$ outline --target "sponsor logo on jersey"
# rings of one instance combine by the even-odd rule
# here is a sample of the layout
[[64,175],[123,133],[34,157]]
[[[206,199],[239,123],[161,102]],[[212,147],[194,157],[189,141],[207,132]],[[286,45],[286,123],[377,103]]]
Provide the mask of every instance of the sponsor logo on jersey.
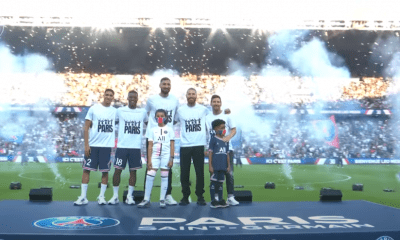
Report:
[[98,132],[113,132],[113,121],[115,120],[105,119],[99,119],[98,122]]
[[41,228],[57,230],[82,230],[97,229],[111,227],[119,225],[120,222],[116,219],[100,217],[86,216],[71,216],[67,217],[58,217],[42,219],[37,221],[33,222],[33,226]]
[[198,119],[193,119],[185,120],[185,128],[186,132],[198,132],[202,130],[201,127],[201,120],[200,118]]
[[140,134],[140,130],[141,122],[139,121],[125,121],[124,132],[126,134]]

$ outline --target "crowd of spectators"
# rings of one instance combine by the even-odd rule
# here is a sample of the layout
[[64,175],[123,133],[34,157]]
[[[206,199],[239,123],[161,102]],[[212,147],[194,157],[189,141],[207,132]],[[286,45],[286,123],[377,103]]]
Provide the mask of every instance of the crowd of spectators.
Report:
[[[172,76],[173,82],[172,90],[182,103],[186,101],[185,94],[188,87],[195,87],[198,91],[198,103],[205,105],[209,104],[211,96],[223,92],[228,82],[234,82],[241,86],[237,91],[241,91],[248,97],[250,104],[279,104],[308,106],[321,101],[326,102],[327,108],[344,108],[348,107],[369,108],[389,108],[391,103],[386,100],[386,96],[400,92],[400,87],[394,80],[379,78],[337,78],[333,79],[327,78],[295,77],[269,77],[254,75],[247,77],[228,75],[212,75],[208,74],[198,75],[188,73],[186,74]],[[1,99],[3,103],[27,104],[37,100],[37,94],[32,84],[43,78],[41,87],[47,91],[40,91],[40,95],[57,90],[57,94],[51,95],[53,101],[46,104],[56,104],[66,106],[88,106],[101,101],[105,88],[112,88],[115,92],[115,105],[120,106],[126,104],[126,95],[128,91],[135,90],[139,92],[139,106],[144,106],[148,97],[159,91],[158,85],[160,77],[143,74],[127,75],[113,74],[70,73],[34,75],[30,74],[21,74],[1,76],[5,78],[10,78],[1,90]],[[64,84],[63,88],[51,86],[51,77],[55,77]],[[58,89],[45,89],[48,87],[53,87]],[[30,81],[24,81],[20,79],[27,79]]]
[[67,106],[90,106],[97,102],[101,102],[102,100],[105,89],[110,88],[115,91],[115,105],[120,106],[126,103],[126,95],[129,90],[136,90],[139,94],[139,105],[144,105],[148,96],[149,88],[149,75],[123,75],[101,74],[80,73],[80,74],[71,73],[60,74],[65,80],[65,84],[68,89],[60,104]]
[[[244,88],[240,90],[249,97],[251,104],[257,104],[261,103],[274,105],[279,104],[310,106],[316,102],[324,101],[327,108],[389,108],[391,104],[385,99],[393,81],[381,78],[353,78],[349,79],[341,78],[334,79],[326,78],[292,77],[266,77],[254,75],[248,77],[213,75],[201,75],[185,74],[174,76],[178,81],[173,88],[194,87],[198,90],[198,103],[206,105],[210,103],[210,97],[223,91],[228,81],[242,81]],[[121,105],[126,104],[126,93],[130,90],[139,91],[139,105],[144,106],[148,96],[158,91],[158,81],[152,80],[152,76],[142,74],[130,75],[92,74],[84,73],[79,74],[67,73],[63,75],[68,91],[60,104],[68,106],[89,106],[96,102],[101,101],[102,94],[107,87],[115,90],[115,105]],[[175,92],[181,103],[185,102],[185,89]]]
[[[60,115],[57,117],[51,114],[40,113],[33,116],[20,115],[22,116],[14,115],[6,124],[4,121],[0,130],[3,134],[3,138],[0,138],[0,155],[12,155],[33,156],[41,155],[48,156],[71,157],[82,156],[84,151],[83,132],[84,119],[70,116],[68,115]],[[12,133],[6,129],[16,129],[16,132],[20,134],[23,140],[19,143],[11,141],[7,141],[6,137],[10,137]]]
[[400,143],[400,139],[396,133],[399,129],[400,122],[389,118],[376,118],[361,117],[357,118],[345,118],[336,120],[338,130],[339,148],[328,145],[326,140],[318,131],[314,126],[314,120],[273,120],[266,123],[273,127],[268,136],[261,136],[255,133],[251,133],[243,134],[242,151],[243,156],[248,157],[298,158],[330,158],[334,157],[351,158],[400,158],[400,152],[396,148]]
[[[327,89],[318,87],[318,82],[329,82],[329,79],[320,79],[293,77],[265,77],[253,75],[249,78],[238,76],[204,75],[185,74],[180,76],[174,76],[172,91],[179,99],[181,104],[186,103],[185,94],[188,87],[196,87],[198,94],[198,103],[209,106],[211,96],[223,92],[230,82],[241,81],[237,91],[242,91],[256,107],[273,108],[278,104],[289,105],[293,107],[314,108],[316,103],[330,109],[387,109],[392,107],[392,103],[389,99],[387,94],[398,94],[394,81],[382,78],[336,79],[335,84],[328,84],[329,94],[323,94]],[[351,118],[338,119],[337,124],[339,132],[340,149],[327,145],[325,141],[316,135],[311,122],[305,119],[295,120],[280,119],[267,122],[268,126],[272,127],[270,133],[262,136],[252,132],[243,132],[242,137],[242,147],[237,149],[238,154],[247,157],[258,157],[303,158],[307,157],[316,158],[333,157],[337,156],[383,158],[400,157],[395,148],[400,141],[394,133],[399,131],[390,119],[379,119],[368,117],[355,119]],[[83,156],[83,134],[82,127],[84,123],[83,117],[70,116],[57,114],[57,116],[39,115],[30,118],[24,117],[9,120],[0,126],[0,131],[5,132],[11,123],[25,130],[23,142],[18,144],[0,139],[0,154],[4,155],[23,154],[48,154],[62,157],[73,156]],[[129,90],[135,90],[139,92],[139,106],[144,107],[148,97],[158,91],[159,78],[143,74],[127,75],[77,73],[64,73],[58,75],[63,79],[67,89],[60,102],[52,103],[64,106],[90,106],[97,102],[101,102],[105,88],[115,89],[115,106],[127,105],[126,94]]]
[[[400,151],[395,147],[400,145],[400,137],[396,134],[400,129],[400,122],[389,117],[372,118],[368,117],[346,117],[336,119],[339,139],[339,148],[328,145],[315,128],[315,120],[303,119],[281,119],[267,120],[263,123],[269,128],[269,132],[241,132],[240,145],[235,147],[235,151],[239,156],[244,157],[298,158],[330,158],[334,157],[353,158],[400,158]],[[25,121],[21,126],[25,131],[23,142],[19,144],[0,140],[0,155],[22,155],[31,156],[40,155],[64,157],[81,157],[84,151],[83,132],[84,119],[65,115],[45,117],[36,116],[34,121]],[[145,156],[145,148],[141,155]],[[16,121],[16,125],[22,121]]]

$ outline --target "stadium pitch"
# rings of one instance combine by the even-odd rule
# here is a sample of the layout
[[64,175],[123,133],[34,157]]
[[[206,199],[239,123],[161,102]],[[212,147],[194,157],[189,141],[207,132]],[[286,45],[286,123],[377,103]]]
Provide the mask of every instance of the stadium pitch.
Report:
[[[248,165],[234,168],[235,186],[243,185],[243,188],[238,188],[234,190],[251,190],[253,195],[253,201],[264,202],[309,201],[319,201],[319,192],[321,188],[328,187],[341,190],[343,194],[342,200],[365,200],[393,207],[400,208],[399,196],[400,192],[399,183],[396,176],[400,169],[398,165],[351,165],[340,168],[335,165]],[[23,166],[19,163],[9,162],[0,163],[0,200],[29,199],[30,188],[53,187],[53,200],[62,201],[75,201],[80,194],[80,189],[71,189],[70,185],[80,185],[82,174],[82,169],[80,163],[37,163],[31,162]],[[101,180],[101,172],[91,172],[87,196],[89,201],[95,201],[99,193],[98,184]],[[180,167],[176,163],[173,168],[173,188],[172,195],[178,202],[182,196],[180,184]],[[123,191],[127,189],[129,175],[128,170],[124,170],[121,177],[120,192],[120,201],[122,201]],[[151,201],[158,202],[160,191],[160,177],[158,172],[155,181]],[[209,179],[208,166],[206,163],[205,168],[205,200],[210,202],[209,189]],[[138,176],[135,190],[143,190],[144,174],[145,168],[138,170]],[[197,200],[194,192],[195,188],[195,172],[192,164],[191,175],[191,197],[193,201]],[[106,201],[112,197],[112,177],[115,169],[112,169],[109,176],[109,187],[106,192]],[[22,190],[9,190],[10,183],[20,181],[22,185]],[[363,191],[352,191],[352,185],[356,183],[361,183],[365,185]],[[276,189],[264,189],[265,182],[272,182],[276,183]],[[395,192],[384,192],[383,189],[393,189]],[[305,190],[295,190],[296,186],[301,186]],[[226,199],[226,187],[224,183],[224,196]]]

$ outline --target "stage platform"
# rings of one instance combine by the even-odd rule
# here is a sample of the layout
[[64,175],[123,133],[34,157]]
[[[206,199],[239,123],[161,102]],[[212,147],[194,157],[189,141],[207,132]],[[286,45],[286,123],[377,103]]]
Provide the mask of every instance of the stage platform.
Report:
[[165,209],[159,208],[158,203],[152,203],[151,208],[141,209],[121,203],[117,205],[98,205],[96,201],[84,206],[73,206],[73,202],[37,202],[4,200],[0,202],[0,240],[13,240],[17,239],[30,240],[36,239],[77,240],[94,240],[158,239],[222,239],[311,240],[336,240],[340,239],[363,240],[400,239],[400,209],[393,208],[365,201],[321,202],[259,202],[242,204],[238,206],[226,208],[211,209],[209,203],[205,206],[199,206],[195,203],[185,206],[169,206]]

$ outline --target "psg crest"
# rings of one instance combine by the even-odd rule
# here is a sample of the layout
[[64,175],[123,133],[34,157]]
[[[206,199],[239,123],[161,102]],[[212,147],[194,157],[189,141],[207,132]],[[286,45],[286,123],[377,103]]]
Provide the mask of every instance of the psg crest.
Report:
[[84,230],[104,228],[111,227],[119,225],[120,222],[117,219],[99,217],[87,216],[71,216],[69,217],[58,217],[43,219],[33,222],[33,225],[36,227],[57,230]]
[[329,118],[330,119],[313,121],[313,125],[315,132],[318,137],[318,138],[323,139],[325,140],[326,144],[339,148],[338,130],[337,129],[335,119],[333,115]]
[[335,127],[332,121],[328,120],[321,120],[323,121],[319,121],[315,124],[317,124],[317,129],[319,130],[319,134],[322,135],[326,142],[327,141],[333,141],[333,140],[335,137]]

